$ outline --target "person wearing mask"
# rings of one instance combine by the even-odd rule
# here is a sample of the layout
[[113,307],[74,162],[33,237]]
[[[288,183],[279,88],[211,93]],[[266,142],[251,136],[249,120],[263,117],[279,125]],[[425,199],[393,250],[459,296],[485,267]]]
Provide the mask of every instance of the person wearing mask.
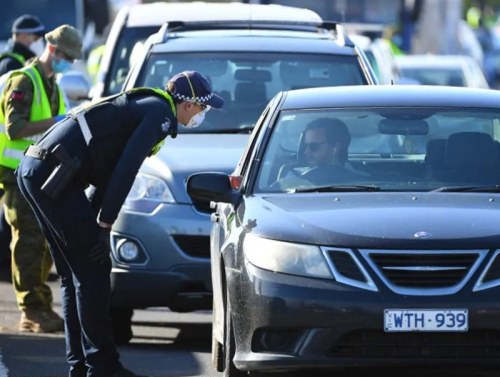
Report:
[[52,265],[52,261],[46,246],[46,241],[41,232],[33,212],[19,190],[14,172],[23,156],[23,151],[30,145],[39,140],[42,134],[58,121],[65,117],[66,111],[62,93],[55,80],[55,74],[67,71],[74,60],[82,58],[82,40],[75,27],[63,25],[45,35],[47,45],[39,59],[35,59],[31,64],[13,72],[10,76],[0,97],[0,124],[4,126],[0,131],[0,181],[5,191],[4,207],[7,221],[12,230],[12,280],[21,314],[19,326],[20,331],[49,333],[64,330],[64,322],[52,309],[52,293],[46,282]]
[[42,54],[44,49],[43,36],[45,33],[45,27],[36,16],[30,15],[24,15],[16,19],[12,27],[12,37],[9,41],[6,50],[0,53],[0,76],[8,72],[22,68],[28,60]]
[[[12,37],[9,41],[5,50],[0,53],[0,76],[4,75],[11,71],[22,68],[30,59],[33,59],[42,54],[44,46],[42,38],[45,32],[45,27],[36,16],[26,14],[16,19],[12,27]],[[0,209],[0,280],[11,281],[11,258],[10,254],[11,230],[6,221],[5,216],[3,205]],[[3,191],[0,187],[0,197],[3,197]],[[3,85],[0,85],[3,90]]]
[[[58,274],[61,275],[62,301],[66,326],[66,348],[71,377],[126,377],[135,375],[121,366],[118,352],[114,344],[111,323],[109,318],[111,257],[110,231],[131,188],[139,169],[147,157],[156,153],[168,135],[175,137],[178,122],[189,128],[199,126],[209,108],[221,108],[224,102],[222,98],[214,94],[208,80],[198,72],[186,71],[171,78],[164,91],[156,88],[137,88],[73,110],[64,120],[48,131],[36,145],[29,147],[17,171],[19,187],[31,206],[48,241]],[[93,191],[89,199],[85,191],[88,184]]]

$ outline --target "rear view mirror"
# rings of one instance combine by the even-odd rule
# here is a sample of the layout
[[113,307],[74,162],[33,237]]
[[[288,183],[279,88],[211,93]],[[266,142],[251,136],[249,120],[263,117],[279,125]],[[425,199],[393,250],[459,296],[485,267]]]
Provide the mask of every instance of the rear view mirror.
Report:
[[63,91],[70,101],[79,101],[88,100],[89,98],[90,85],[89,84],[81,72],[71,71],[64,74],[59,77],[58,84],[62,91]]
[[427,122],[423,120],[415,120],[393,119],[384,119],[379,122],[379,131],[381,134],[396,135],[427,135],[429,132],[429,126]]

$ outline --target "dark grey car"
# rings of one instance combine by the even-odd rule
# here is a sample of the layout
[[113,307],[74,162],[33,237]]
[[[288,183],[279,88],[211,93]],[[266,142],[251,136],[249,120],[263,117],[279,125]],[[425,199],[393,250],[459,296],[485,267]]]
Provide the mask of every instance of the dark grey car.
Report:
[[[437,87],[370,86],[366,87],[308,89],[277,94],[257,125],[239,164],[233,174],[205,173],[189,177],[188,190],[193,200],[212,200],[218,209],[213,218],[211,259],[214,302],[213,331],[213,358],[215,367],[227,377],[245,376],[247,371],[285,372],[298,369],[420,365],[500,368],[500,305],[496,299],[500,291],[500,200],[500,93],[496,91]],[[334,156],[342,148],[347,148],[347,158],[319,160],[319,155]],[[325,137],[329,134],[339,135],[347,130],[351,140]]]

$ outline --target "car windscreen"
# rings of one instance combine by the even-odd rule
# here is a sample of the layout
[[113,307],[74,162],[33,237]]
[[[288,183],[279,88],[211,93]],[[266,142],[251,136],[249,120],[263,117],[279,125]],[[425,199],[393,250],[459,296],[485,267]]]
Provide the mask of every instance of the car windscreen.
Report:
[[199,71],[206,76],[211,83],[213,91],[224,98],[225,104],[221,110],[210,109],[202,125],[195,129],[184,129],[179,126],[179,132],[196,132],[200,133],[219,132],[235,132],[252,129],[267,104],[279,91],[314,87],[368,84],[357,56],[339,56],[333,55],[276,53],[270,52],[222,53],[191,53],[157,54],[152,55],[135,86],[142,86],[164,88],[171,77],[180,72],[187,70]]
[[6,40],[10,38],[12,34],[11,30],[14,22],[18,17],[26,13],[36,15],[45,26],[48,31],[52,30],[61,25],[65,24],[69,24],[76,27],[80,26],[77,18],[80,11],[77,7],[77,1],[73,0],[0,0],[0,40]]
[[380,108],[285,111],[281,113],[275,125],[260,167],[255,188],[256,192],[284,192],[307,188],[341,185],[357,185],[375,187],[380,190],[397,191],[429,191],[443,187],[500,185],[500,110],[476,110],[453,108]]
[[147,27],[127,27],[123,29],[112,53],[111,66],[106,77],[104,88],[103,96],[109,96],[120,92],[130,69],[132,61],[136,56],[143,44],[149,36],[155,33],[159,30],[159,26],[151,26]]
[[462,69],[456,68],[443,69],[437,68],[403,68],[401,70],[402,76],[417,80],[423,85],[429,85],[452,86],[463,87],[467,86],[463,71]]

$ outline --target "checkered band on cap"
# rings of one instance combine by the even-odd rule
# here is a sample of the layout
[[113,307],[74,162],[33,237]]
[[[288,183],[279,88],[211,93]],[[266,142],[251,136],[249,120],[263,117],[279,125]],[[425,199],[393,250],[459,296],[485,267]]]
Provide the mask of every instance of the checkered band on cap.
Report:
[[214,95],[213,93],[210,94],[206,96],[196,97],[196,101],[193,97],[186,96],[182,94],[178,93],[171,93],[169,92],[170,95],[180,100],[184,101],[195,102],[204,103],[210,100]]

